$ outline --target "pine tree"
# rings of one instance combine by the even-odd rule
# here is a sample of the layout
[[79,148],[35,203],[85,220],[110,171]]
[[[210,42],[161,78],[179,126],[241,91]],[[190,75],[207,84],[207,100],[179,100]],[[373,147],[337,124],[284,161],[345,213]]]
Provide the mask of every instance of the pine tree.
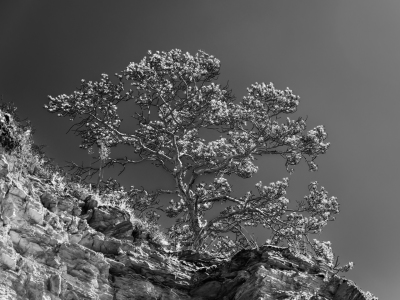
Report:
[[[312,172],[318,169],[314,159],[328,150],[329,143],[325,142],[327,135],[322,124],[306,132],[306,122],[302,117],[295,120],[287,118],[285,122],[280,121],[280,116],[295,113],[300,100],[290,89],[278,90],[272,84],[256,83],[251,85],[246,96],[238,104],[228,86],[222,86],[215,82],[220,72],[220,61],[202,50],[193,56],[176,49],[168,52],[151,53],[138,63],[130,63],[126,69],[116,75],[117,83],[112,82],[107,74],[102,74],[100,81],[95,82],[82,80],[79,88],[70,95],[49,96],[49,104],[44,107],[49,111],[76,121],[70,130],[82,138],[81,148],[88,149],[101,140],[103,150],[122,145],[129,146],[132,150],[129,156],[114,158],[100,154],[101,168],[120,164],[123,173],[126,166],[150,161],[174,179],[175,185],[167,190],[146,191],[133,188],[129,191],[132,208],[142,213],[147,212],[148,218],[158,218],[154,208],[177,220],[170,230],[172,240],[197,250],[208,250],[217,253],[229,253],[252,245],[243,228],[247,226],[263,226],[271,230],[272,234],[270,242],[274,244],[285,242],[293,246],[308,238],[307,234],[320,232],[340,209],[336,197],[328,197],[326,190],[317,186],[317,181],[309,185],[310,194],[300,201],[296,209],[288,209],[289,200],[285,196],[289,178],[266,185],[257,182],[255,191],[249,191],[240,197],[234,197],[228,178],[231,174],[245,179],[251,177],[259,170],[255,163],[256,156],[273,155],[283,158],[288,172],[293,172],[292,167],[304,160]],[[134,132],[130,134],[120,131],[121,120],[117,112],[118,104],[129,101],[134,102],[139,109],[133,113],[137,123]],[[207,220],[205,214],[220,202],[230,203],[215,217]],[[96,170],[92,166],[86,167],[73,165],[75,172],[82,176]],[[207,143],[201,132],[218,131],[220,137]],[[158,205],[160,196],[166,194],[175,195],[169,204]],[[126,82],[131,83],[132,89],[125,91]],[[213,179],[209,182],[204,178],[211,175]]]

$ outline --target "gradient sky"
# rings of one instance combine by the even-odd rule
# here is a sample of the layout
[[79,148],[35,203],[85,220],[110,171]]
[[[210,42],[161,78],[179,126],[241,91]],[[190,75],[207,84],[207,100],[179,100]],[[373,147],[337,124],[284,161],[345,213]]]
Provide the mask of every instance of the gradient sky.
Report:
[[[167,51],[178,48],[193,54],[200,49],[219,58],[222,63],[220,83],[228,82],[239,100],[246,92],[246,87],[255,82],[273,82],[278,89],[290,88],[301,97],[298,113],[289,117],[308,116],[308,129],[321,124],[325,126],[331,146],[328,153],[316,159],[320,170],[311,174],[303,162],[292,176],[286,173],[283,160],[278,157],[267,157],[259,160],[259,171],[252,179],[231,181],[236,192],[253,189],[255,183],[261,180],[266,184],[289,176],[290,184],[287,197],[292,200],[301,199],[308,191],[307,186],[310,181],[317,181],[339,200],[342,211],[317,239],[331,241],[335,252],[343,264],[353,260],[356,268],[344,275],[382,299],[400,299],[400,221],[399,184],[398,179],[400,144],[398,131],[400,106],[400,1],[355,0],[351,1],[186,1],[26,1],[0,1],[0,92],[6,101],[12,101],[17,105],[20,116],[31,120],[36,130],[34,137],[35,143],[47,145],[46,153],[62,166],[67,161],[90,162],[87,152],[78,148],[80,140],[71,134],[65,134],[72,123],[47,112],[42,106],[47,103],[47,95],[69,94],[80,84],[80,79],[99,80],[101,73],[113,74],[122,70],[131,62],[138,62],[150,50]],[[131,167],[119,180],[125,186],[135,185],[150,188],[167,186],[170,182],[147,165]],[[268,237],[262,230],[249,230],[258,236],[261,243]]]

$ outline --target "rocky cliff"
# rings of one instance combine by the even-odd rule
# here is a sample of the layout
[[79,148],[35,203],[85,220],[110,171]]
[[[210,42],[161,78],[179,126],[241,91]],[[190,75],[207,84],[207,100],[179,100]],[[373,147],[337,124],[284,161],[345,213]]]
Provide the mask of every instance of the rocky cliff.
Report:
[[376,299],[369,293],[364,293],[352,282],[333,274],[321,261],[291,252],[288,248],[266,245],[257,249],[241,251],[229,260],[188,251],[172,251],[167,244],[150,238],[138,230],[132,215],[119,207],[108,205],[93,194],[64,185],[53,177],[45,176],[32,163],[30,168],[17,168],[18,160],[3,147],[0,151],[0,300],[25,299],[71,300],[90,299],[112,300],[135,299],[163,300],[194,299],[198,300],[215,299],[257,300],[266,299],[344,299],[359,300]]

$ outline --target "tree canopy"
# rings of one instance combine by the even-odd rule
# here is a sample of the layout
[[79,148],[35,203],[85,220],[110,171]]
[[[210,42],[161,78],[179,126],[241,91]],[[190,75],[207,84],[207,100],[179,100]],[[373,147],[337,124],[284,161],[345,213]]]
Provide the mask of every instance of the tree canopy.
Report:
[[[104,151],[99,156],[105,167],[120,165],[123,171],[127,165],[150,161],[174,179],[175,185],[167,190],[146,191],[133,188],[128,193],[133,209],[152,218],[157,218],[156,211],[164,213],[177,221],[169,230],[170,238],[194,249],[225,253],[247,247],[252,243],[245,231],[246,226],[263,226],[272,232],[270,243],[277,244],[284,241],[293,246],[308,238],[309,233],[318,233],[340,211],[336,197],[329,197],[325,189],[317,187],[317,181],[309,184],[309,194],[296,203],[297,208],[289,208],[289,201],[285,196],[289,178],[264,186],[262,182],[256,183],[254,191],[250,191],[239,197],[235,197],[228,179],[231,174],[244,179],[252,177],[257,171],[256,156],[275,155],[282,158],[289,173],[294,172],[292,167],[304,160],[312,172],[318,169],[314,159],[328,150],[327,134],[322,125],[306,131],[306,122],[303,118],[280,120],[282,116],[296,112],[300,98],[289,89],[277,90],[273,84],[254,83],[247,90],[247,95],[238,103],[229,87],[216,84],[221,66],[219,59],[202,51],[192,55],[177,49],[166,52],[151,52],[138,63],[130,63],[126,69],[116,74],[115,83],[105,74],[96,82],[82,80],[79,88],[69,95],[49,96],[49,104],[44,106],[48,111],[70,119],[75,123],[70,129],[83,140],[81,146],[85,150],[97,145]],[[117,112],[119,103],[133,101],[138,109],[132,113],[136,123],[134,133],[127,133],[120,130],[121,120]],[[124,157],[113,157],[108,150],[118,145],[130,146],[131,152]],[[212,209],[220,201],[228,204],[217,216],[207,219],[206,212]],[[77,174],[86,177],[100,169],[75,165]],[[204,130],[217,132],[221,137],[208,142],[204,139]],[[174,198],[168,203],[162,204],[159,200],[163,194],[170,194]],[[128,82],[132,87],[127,90]]]

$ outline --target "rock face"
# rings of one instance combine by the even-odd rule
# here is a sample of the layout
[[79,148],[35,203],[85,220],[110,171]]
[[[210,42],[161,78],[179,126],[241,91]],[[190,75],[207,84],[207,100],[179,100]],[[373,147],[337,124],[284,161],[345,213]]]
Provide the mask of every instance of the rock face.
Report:
[[110,300],[141,299],[177,300],[182,299],[204,300],[221,299],[249,300],[274,299],[341,299],[358,300],[377,299],[357,288],[352,282],[332,274],[316,261],[292,253],[286,248],[268,245],[252,250],[241,251],[230,260],[223,260],[189,251],[173,252],[158,244],[140,237],[128,213],[115,207],[101,206],[97,200],[64,194],[58,195],[52,192],[51,184],[43,182],[40,178],[28,174],[15,182],[7,177],[10,165],[7,161],[8,157],[3,155],[0,167],[0,299],[8,300],[39,299],[54,300],[58,299],[73,300],[89,299]]

